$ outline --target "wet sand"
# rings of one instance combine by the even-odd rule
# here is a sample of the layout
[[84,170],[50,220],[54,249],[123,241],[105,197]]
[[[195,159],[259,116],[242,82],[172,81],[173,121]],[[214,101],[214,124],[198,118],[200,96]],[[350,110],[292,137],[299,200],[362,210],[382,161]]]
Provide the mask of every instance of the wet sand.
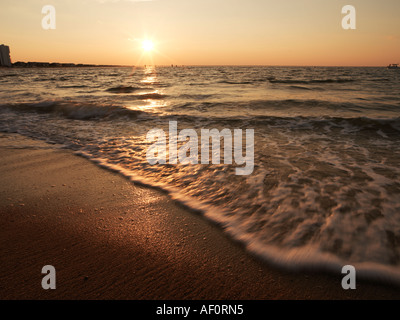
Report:
[[[356,290],[343,290],[341,286],[342,274],[331,275],[283,271],[269,265],[248,254],[242,246],[228,238],[219,227],[209,222],[199,214],[189,211],[170,199],[162,192],[134,184],[120,175],[98,167],[93,163],[55,145],[50,145],[16,135],[0,134],[0,223],[2,227],[0,234],[0,299],[180,299],[234,300],[301,299],[400,299],[400,289],[388,285],[358,281]],[[56,290],[43,290],[41,286],[42,275],[41,270],[44,265],[54,265],[57,273]]]

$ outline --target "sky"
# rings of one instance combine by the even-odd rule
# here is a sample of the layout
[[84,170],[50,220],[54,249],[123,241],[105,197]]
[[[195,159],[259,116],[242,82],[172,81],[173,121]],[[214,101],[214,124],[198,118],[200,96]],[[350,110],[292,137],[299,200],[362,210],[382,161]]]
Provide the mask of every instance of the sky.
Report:
[[[251,0],[42,0],[0,0],[0,42],[10,46],[12,61],[62,62],[125,65],[141,65],[145,64],[168,65],[252,65],[365,66],[385,66],[391,63],[400,63],[400,0],[394,0]],[[356,30],[346,30],[342,29],[342,8],[346,5],[353,5],[356,10]],[[56,11],[56,30],[46,30],[42,28],[42,8],[46,5],[53,5]],[[154,42],[154,50],[146,52],[141,46],[144,39]]]

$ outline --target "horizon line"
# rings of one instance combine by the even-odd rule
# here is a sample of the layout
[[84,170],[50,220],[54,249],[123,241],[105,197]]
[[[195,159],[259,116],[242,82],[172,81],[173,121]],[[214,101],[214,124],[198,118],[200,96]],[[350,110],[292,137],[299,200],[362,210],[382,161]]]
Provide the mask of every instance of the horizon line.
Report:
[[370,68],[379,67],[387,67],[387,65],[303,65],[281,64],[146,64],[140,65],[110,64],[101,64],[87,63],[67,62],[63,62],[31,61],[17,61],[12,63],[13,66],[16,63],[38,63],[61,64],[70,64],[88,66],[96,66],[119,67],[141,67],[145,66],[164,67],[176,66],[181,67],[355,67],[365,67],[363,68],[372,67]]

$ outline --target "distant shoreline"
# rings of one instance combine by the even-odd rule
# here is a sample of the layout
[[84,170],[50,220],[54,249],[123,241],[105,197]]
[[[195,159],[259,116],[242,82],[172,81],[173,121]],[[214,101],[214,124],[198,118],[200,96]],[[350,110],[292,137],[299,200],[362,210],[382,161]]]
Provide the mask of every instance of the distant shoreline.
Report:
[[130,67],[132,66],[112,65],[104,65],[86,64],[64,63],[58,63],[52,62],[54,63],[46,62],[14,62],[16,63],[12,63],[12,67],[19,68],[55,68],[76,67],[95,67],[93,68],[102,67]]

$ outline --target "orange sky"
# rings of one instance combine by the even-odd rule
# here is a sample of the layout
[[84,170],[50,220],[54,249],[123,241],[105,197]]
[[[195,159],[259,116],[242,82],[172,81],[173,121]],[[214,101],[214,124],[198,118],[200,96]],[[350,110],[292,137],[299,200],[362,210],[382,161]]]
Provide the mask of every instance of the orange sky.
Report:
[[[292,0],[279,1],[275,0],[155,0],[151,1],[127,0],[28,0],[22,1],[2,0],[0,6],[0,42],[10,46],[12,61],[38,61],[135,65],[153,63],[159,65],[177,64],[182,65],[346,65],[378,66],[400,62],[400,0],[375,1],[369,0],[354,0],[350,1]],[[357,30],[343,30],[341,26],[342,15],[341,10],[345,4],[351,4],[357,9]],[[42,6],[52,4],[56,10],[56,30],[46,30],[42,28]],[[156,46],[154,52],[144,53],[141,42],[150,38]]]

